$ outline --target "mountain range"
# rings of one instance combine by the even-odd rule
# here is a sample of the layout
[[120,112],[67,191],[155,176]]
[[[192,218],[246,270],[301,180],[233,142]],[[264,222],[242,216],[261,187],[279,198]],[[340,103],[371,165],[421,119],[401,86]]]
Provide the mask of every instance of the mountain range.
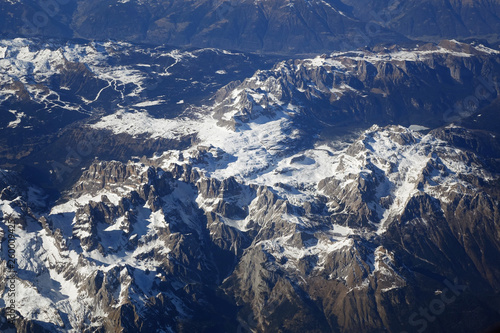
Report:
[[1,27],[2,36],[11,37],[32,37],[37,36],[99,40],[112,39],[154,45],[168,44],[173,46],[212,47],[234,50],[289,55],[329,52],[333,49],[348,50],[384,43],[406,43],[409,39],[431,42],[454,38],[473,38],[487,40],[492,43],[499,42],[498,33],[500,29],[500,0],[436,0],[412,1],[384,0],[380,1],[350,0],[176,0],[167,1],[147,0],[81,0],[77,1],[59,0],[21,1],[12,0],[0,3]]
[[[500,118],[499,1],[229,0],[165,1],[137,0],[21,1],[0,1],[0,236],[2,247],[0,264],[0,332],[485,332],[500,321]],[[15,266],[8,261],[10,243],[15,243]],[[14,289],[8,278],[15,271]]]

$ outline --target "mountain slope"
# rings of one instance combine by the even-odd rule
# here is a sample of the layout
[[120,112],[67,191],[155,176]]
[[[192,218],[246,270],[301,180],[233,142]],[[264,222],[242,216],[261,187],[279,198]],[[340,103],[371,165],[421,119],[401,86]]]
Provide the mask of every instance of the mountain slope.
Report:
[[496,0],[466,1],[433,0],[419,1],[389,1],[311,0],[203,0],[189,1],[179,0],[164,2],[153,1],[81,0],[74,2],[56,0],[52,3],[16,1],[5,1],[0,4],[3,35],[9,37],[21,35],[27,37],[40,36],[66,38],[72,37],[103,40],[115,39],[138,43],[165,44],[181,47],[213,47],[250,52],[285,54],[291,55],[355,49],[367,45],[371,46],[381,43],[406,43],[408,39],[430,41],[472,38],[486,39],[493,43],[498,42],[498,32],[500,28],[500,3]]

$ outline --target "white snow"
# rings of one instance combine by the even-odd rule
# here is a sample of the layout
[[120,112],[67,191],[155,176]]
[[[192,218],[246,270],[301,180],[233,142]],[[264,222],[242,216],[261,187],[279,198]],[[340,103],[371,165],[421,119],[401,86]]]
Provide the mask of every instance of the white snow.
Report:
[[101,202],[101,198],[104,194],[114,205],[118,205],[121,198],[118,194],[105,190],[101,190],[95,195],[87,193],[83,195],[53,207],[50,214],[56,214],[69,212],[73,212],[77,208],[89,203],[90,201],[97,202]]
[[312,59],[307,59],[304,61],[305,65],[309,65],[312,67],[329,66],[333,67],[337,69],[346,69],[346,68],[345,64],[344,66],[341,61],[330,58],[327,58],[322,56],[318,56]]
[[[330,55],[334,60],[338,60],[342,58],[348,58],[357,61],[366,61],[375,64],[384,61],[408,61],[413,62],[422,61],[434,55],[451,56],[455,57],[468,58],[473,57],[472,53],[454,51],[440,46],[438,46],[434,49],[428,50],[419,50],[418,48],[412,49],[403,49],[387,53],[375,53],[360,51],[336,52]],[[500,52],[483,46],[484,45],[474,46],[474,49],[480,52],[491,54]]]
[[500,51],[492,49],[487,47],[482,44],[479,45],[474,48],[478,50],[478,51],[489,54],[500,54]]
[[354,240],[350,238],[332,239],[319,239],[316,243],[308,244],[304,246],[296,247],[288,243],[293,235],[289,235],[269,240],[262,241],[255,245],[263,247],[261,248],[270,253],[277,259],[286,258],[287,260],[283,267],[289,270],[298,270],[298,266],[301,260],[309,256],[317,256],[318,260],[315,270],[320,271],[324,269],[325,262],[331,253],[339,251],[343,251],[350,248],[354,245]]
[[154,101],[146,101],[135,104],[134,107],[144,107],[160,105],[164,103],[166,101],[162,100],[156,100]]
[[110,130],[115,134],[126,133],[136,137],[143,134],[148,134],[149,137],[156,138],[160,138],[158,137],[173,139],[195,133],[196,122],[188,119],[156,119],[152,117],[145,111],[128,112],[121,110],[114,114],[103,117],[100,121],[91,126],[96,129],[106,129]]
[[19,112],[15,110],[10,110],[8,111],[16,116],[16,120],[9,122],[10,123],[6,126],[9,128],[16,128],[21,122],[22,118],[23,118],[26,116],[24,112]]

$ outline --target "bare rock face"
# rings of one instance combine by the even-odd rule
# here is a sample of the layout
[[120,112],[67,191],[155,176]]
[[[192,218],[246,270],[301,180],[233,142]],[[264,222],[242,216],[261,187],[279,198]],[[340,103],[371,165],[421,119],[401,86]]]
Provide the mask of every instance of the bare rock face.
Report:
[[[133,165],[124,165],[119,162],[112,161],[112,162],[93,163],[86,172],[82,175],[80,183],[76,186],[75,191],[96,192],[102,189],[110,189],[115,185],[124,185],[137,183],[148,182],[147,178],[154,170],[143,175],[143,171],[140,167]],[[141,177],[146,177],[146,179],[142,179]]]

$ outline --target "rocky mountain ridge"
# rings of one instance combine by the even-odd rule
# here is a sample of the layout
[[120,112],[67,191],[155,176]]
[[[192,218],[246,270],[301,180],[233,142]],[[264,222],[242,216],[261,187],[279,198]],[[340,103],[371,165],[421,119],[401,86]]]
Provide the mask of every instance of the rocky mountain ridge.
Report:
[[[43,103],[44,99],[32,91],[32,80],[38,80],[57,92],[61,87],[36,78],[46,70],[48,79],[65,71],[50,62],[70,50],[78,50],[74,67],[88,69],[90,79],[110,86],[109,90],[119,96],[110,109],[78,122],[47,144],[45,151],[30,153],[31,167],[44,175],[43,181],[56,183],[61,192],[57,197],[11,170],[0,173],[2,250],[7,242],[6,220],[17,225],[17,320],[13,327],[0,317],[0,330],[64,332],[278,332],[401,332],[428,331],[479,332],[498,320],[500,272],[496,259],[500,251],[499,178],[500,138],[498,130],[475,129],[470,125],[497,112],[499,52],[480,44],[467,44],[454,41],[408,47],[383,47],[282,61],[223,84],[222,74],[207,75],[214,88],[212,96],[185,105],[173,116],[163,109],[177,104],[177,95],[166,93],[162,86],[147,91],[148,80],[134,58],[142,59],[141,47],[113,44],[73,45],[47,50],[31,47],[24,41],[14,41],[22,46],[8,46],[2,60],[21,70],[17,75],[33,100]],[[179,82],[192,76],[182,70],[184,61],[195,65],[197,57],[234,59],[235,74],[254,59],[220,50],[172,51],[147,49],[145,60],[168,58],[148,73],[154,79],[158,71]],[[2,107],[23,98],[15,92],[4,91]],[[475,108],[465,109],[466,96],[477,96]],[[11,119],[3,127],[14,130],[24,122]],[[82,143],[91,142],[90,153],[82,154]],[[145,102],[167,100],[159,109]],[[110,100],[103,94],[92,103],[106,103]],[[2,258],[0,273],[5,274],[8,262]],[[146,89],[146,95],[133,96],[135,89]],[[95,51],[101,58],[84,59]],[[81,154],[67,154],[68,147]]]
[[351,50],[368,45],[372,46],[381,43],[404,43],[409,40],[434,42],[454,38],[461,39],[474,38],[498,42],[500,3],[496,0],[471,1],[467,0],[455,1],[443,0],[405,1],[385,0],[381,1],[321,0],[204,0],[188,1],[178,0],[166,2],[151,1],[93,0],[81,0],[73,2],[55,0],[50,2],[3,1],[0,8],[3,37],[9,37],[22,35],[26,37],[44,36],[48,37],[125,40],[133,43],[166,44],[178,47],[212,47],[249,52],[259,52],[291,55],[309,53],[330,52],[334,50]]
[[[14,217],[19,220],[19,278],[25,290],[19,299],[23,317],[43,323],[52,331],[90,330],[100,326],[107,331],[148,331],[152,325],[165,331],[199,330],[187,323],[194,322],[217,330],[215,320],[203,321],[208,310],[231,331],[239,326],[265,331],[281,328],[290,331],[314,327],[319,331],[378,331],[385,327],[393,331],[407,328],[404,314],[413,311],[403,300],[419,292],[432,298],[442,281],[451,275],[460,276],[460,282],[472,291],[461,296],[464,302],[472,302],[481,316],[475,327],[495,317],[494,307],[480,305],[498,285],[494,253],[498,253],[498,175],[490,173],[480,157],[438,139],[448,133],[461,138],[465,133],[462,128],[450,127],[424,135],[401,127],[373,127],[343,151],[332,154],[334,176],[325,178],[316,184],[316,199],[300,201],[293,194],[288,198],[279,194],[284,184],[269,186],[243,183],[231,177],[223,180],[207,177],[203,170],[165,156],[150,161],[150,166],[139,163],[95,162],[68,193],[68,197],[52,207],[50,213],[30,213],[31,198],[20,192],[17,198],[2,196],[3,218]],[[459,329],[450,310],[431,330],[439,331],[444,326]],[[217,301],[227,305],[234,317],[219,317]],[[167,321],[158,321],[156,314],[161,308]],[[485,250],[483,256],[475,251],[473,243]],[[127,313],[132,313],[139,319],[129,323]],[[459,263],[448,256],[452,253],[462,258]],[[39,312],[40,303],[53,310]],[[355,319],[362,312],[365,319]],[[237,316],[236,305],[242,308]]]

